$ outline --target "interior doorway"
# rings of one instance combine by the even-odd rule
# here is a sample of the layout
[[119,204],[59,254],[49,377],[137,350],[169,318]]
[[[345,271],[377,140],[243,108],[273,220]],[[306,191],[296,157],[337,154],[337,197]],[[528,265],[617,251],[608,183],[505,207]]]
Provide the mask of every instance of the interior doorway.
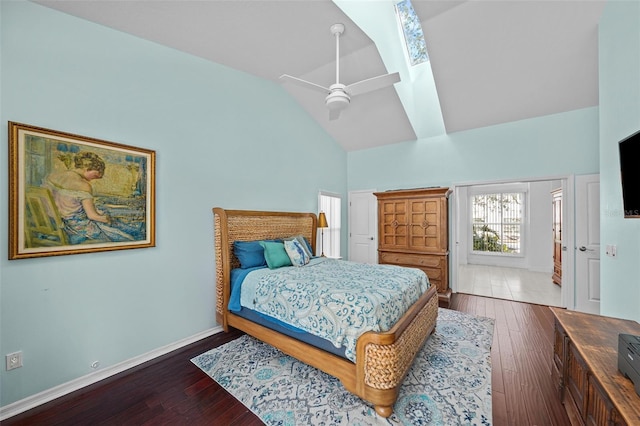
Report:
[[[566,193],[567,178],[558,178],[513,182],[507,181],[458,185],[454,186],[454,194],[450,207],[453,218],[451,263],[452,268],[451,285],[454,292],[458,292],[552,306],[565,307],[566,289],[553,282],[554,263],[553,204],[553,193],[559,191]],[[500,238],[500,246],[505,248],[488,253],[482,251],[479,242],[477,222],[481,220],[472,210],[473,201],[476,194],[510,193],[515,192],[526,194],[522,205],[522,223],[517,234],[518,250],[511,250],[512,242],[504,242]],[[566,217],[563,221],[565,227],[573,226]],[[563,259],[562,269],[567,268],[567,259]],[[493,225],[489,225],[484,230],[492,230]],[[562,246],[566,253],[566,241]],[[563,212],[563,217],[567,216],[567,212]]]

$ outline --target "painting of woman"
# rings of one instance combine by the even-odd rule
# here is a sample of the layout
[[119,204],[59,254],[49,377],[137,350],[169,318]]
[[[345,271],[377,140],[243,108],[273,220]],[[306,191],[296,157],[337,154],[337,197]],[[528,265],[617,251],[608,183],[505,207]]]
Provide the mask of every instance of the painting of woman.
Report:
[[86,253],[148,247],[155,247],[155,151],[137,147],[15,122],[9,122],[9,225],[9,260],[16,259]]
[[51,191],[64,225],[70,244],[77,244],[97,242],[112,242],[135,241],[134,237],[125,231],[126,226],[120,223],[113,223],[110,217],[96,208],[91,180],[103,178],[105,171],[105,163],[96,153],[86,151],[75,154],[73,161],[73,168],[54,172],[48,175],[44,185]]

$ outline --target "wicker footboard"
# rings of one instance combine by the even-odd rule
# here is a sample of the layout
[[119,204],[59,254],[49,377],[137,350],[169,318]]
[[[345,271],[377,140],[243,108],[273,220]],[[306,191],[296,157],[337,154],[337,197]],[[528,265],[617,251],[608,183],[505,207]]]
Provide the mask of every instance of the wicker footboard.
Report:
[[363,360],[356,366],[362,383],[361,396],[375,404],[375,409],[381,416],[388,417],[392,412],[392,407],[396,400],[401,385],[419,350],[435,328],[438,311],[438,298],[436,289],[433,285],[421,300],[421,304],[414,305],[410,311],[387,333],[367,333],[359,338],[358,345],[358,359]]
[[420,312],[393,345],[383,345],[371,343],[366,345],[365,350],[364,381],[366,385],[378,389],[389,389],[394,388],[401,384],[417,353],[433,330],[437,318],[438,298],[431,298],[427,304],[427,307]]

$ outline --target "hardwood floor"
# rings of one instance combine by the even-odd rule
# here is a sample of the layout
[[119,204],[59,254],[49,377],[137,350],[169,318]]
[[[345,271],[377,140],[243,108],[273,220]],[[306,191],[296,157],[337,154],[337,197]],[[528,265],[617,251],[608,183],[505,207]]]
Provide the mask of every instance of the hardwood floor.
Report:
[[[199,369],[190,362],[191,358],[239,336],[239,332],[218,334],[51,402],[3,421],[2,425],[191,425],[262,425],[257,417]],[[553,317],[549,307],[463,294],[453,294],[451,309],[495,319],[492,359],[493,425],[569,425],[569,420],[554,390],[551,378],[553,339]]]
[[495,319],[493,344],[491,349],[492,369],[492,407],[494,425],[570,425],[569,420],[560,399],[556,393],[551,379],[554,329],[554,316],[547,306],[456,293],[450,308],[459,311]]

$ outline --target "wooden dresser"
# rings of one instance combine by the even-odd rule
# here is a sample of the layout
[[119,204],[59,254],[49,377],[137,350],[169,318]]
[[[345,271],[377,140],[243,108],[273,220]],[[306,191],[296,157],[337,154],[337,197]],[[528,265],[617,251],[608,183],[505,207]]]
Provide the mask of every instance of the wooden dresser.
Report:
[[618,371],[618,333],[640,335],[640,326],[637,322],[564,310],[559,308],[550,308],[555,316],[555,336],[552,373],[557,390],[573,425],[640,425],[640,397],[636,393],[632,382]]
[[375,193],[378,201],[378,245],[379,263],[421,268],[427,275],[432,285],[437,287],[440,305],[445,307],[449,306],[451,291],[449,287],[448,260],[449,253],[448,242],[448,198],[451,189],[438,187],[406,190],[397,190]]

